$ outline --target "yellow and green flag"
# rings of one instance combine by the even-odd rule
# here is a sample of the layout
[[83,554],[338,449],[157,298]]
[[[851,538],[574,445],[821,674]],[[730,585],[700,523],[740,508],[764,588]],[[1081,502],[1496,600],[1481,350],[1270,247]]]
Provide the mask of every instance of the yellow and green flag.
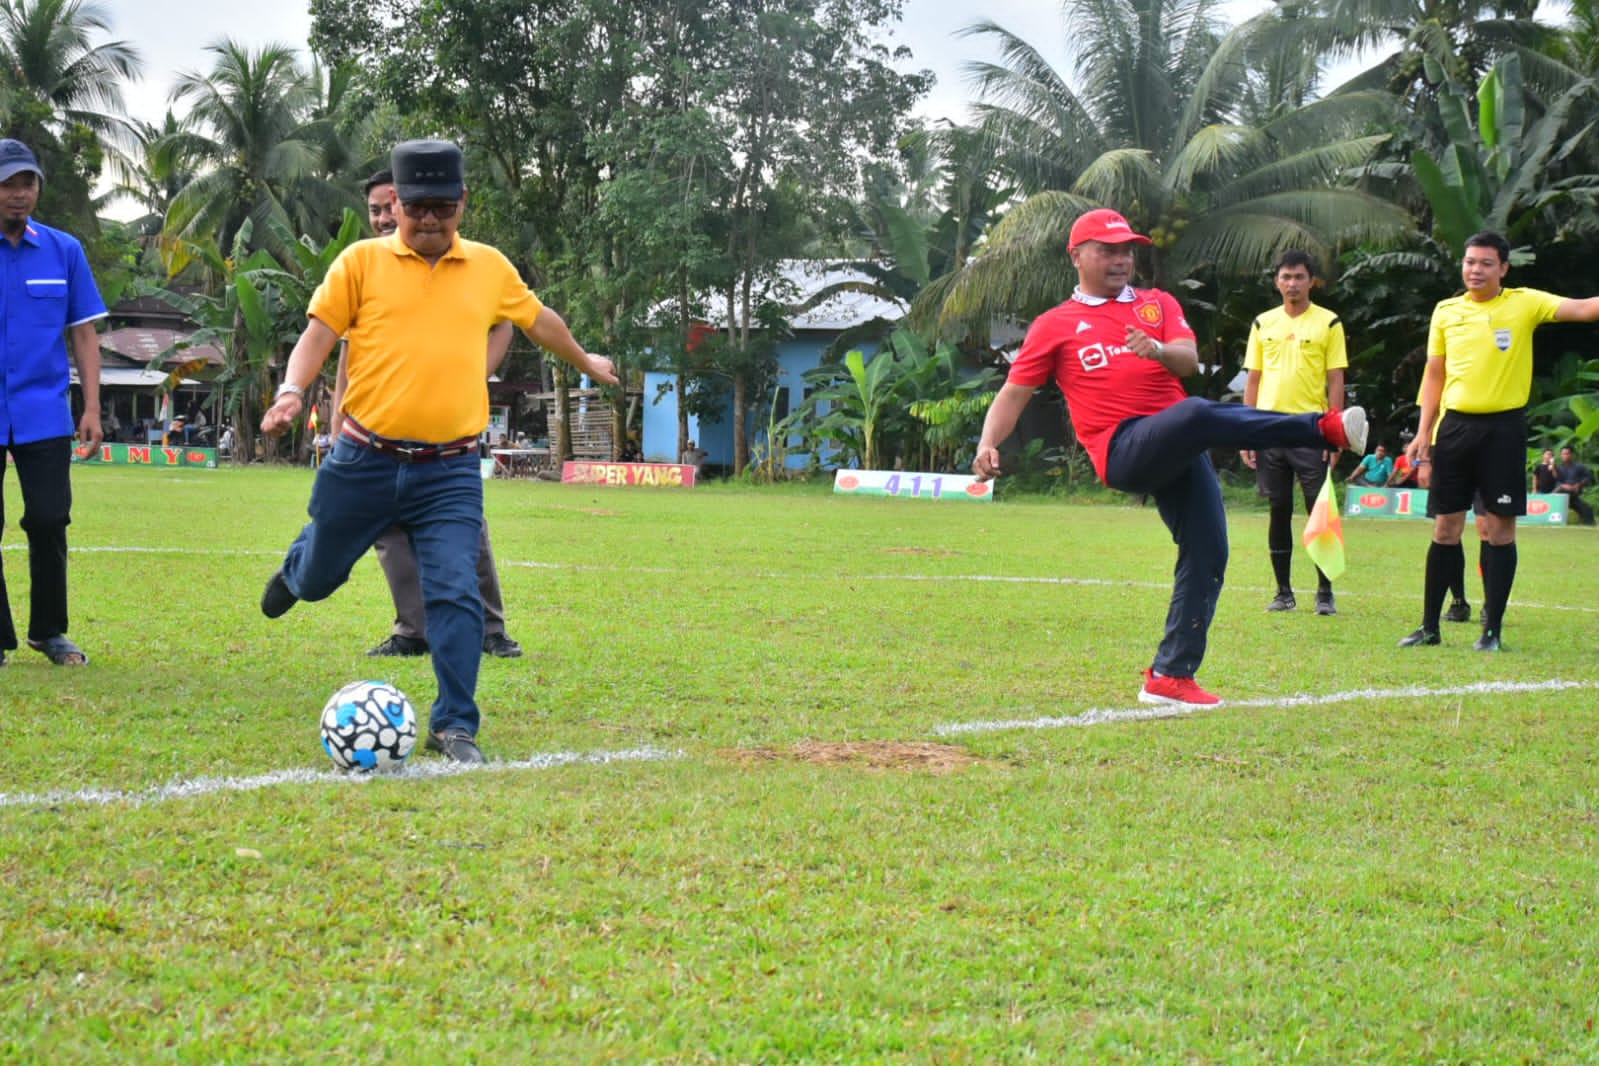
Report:
[[1346,569],[1345,549],[1341,518],[1330,468],[1312,509],[1302,535],[1302,542],[1309,556],[1330,580],[1337,580]]

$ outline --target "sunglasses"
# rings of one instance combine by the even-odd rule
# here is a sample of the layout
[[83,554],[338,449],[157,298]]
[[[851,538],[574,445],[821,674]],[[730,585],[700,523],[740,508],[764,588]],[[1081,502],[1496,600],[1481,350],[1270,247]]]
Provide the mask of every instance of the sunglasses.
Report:
[[405,203],[401,205],[403,211],[410,219],[419,220],[430,215],[440,221],[447,220],[455,216],[461,205],[458,201],[419,201]]

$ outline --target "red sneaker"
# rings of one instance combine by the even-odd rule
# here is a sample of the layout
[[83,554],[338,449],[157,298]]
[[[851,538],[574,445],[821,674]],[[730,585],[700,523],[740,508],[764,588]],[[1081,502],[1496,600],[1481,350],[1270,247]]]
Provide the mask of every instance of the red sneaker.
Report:
[[1145,681],[1138,698],[1141,703],[1189,706],[1215,706],[1222,702],[1220,698],[1202,689],[1192,677],[1157,676],[1151,668],[1145,670]]

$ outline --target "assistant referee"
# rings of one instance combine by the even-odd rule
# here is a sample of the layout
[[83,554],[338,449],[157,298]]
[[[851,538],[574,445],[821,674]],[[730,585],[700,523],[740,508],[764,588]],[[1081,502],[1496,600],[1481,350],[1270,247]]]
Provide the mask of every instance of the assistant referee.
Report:
[[1440,644],[1439,619],[1450,575],[1463,569],[1462,531],[1474,494],[1480,494],[1484,521],[1482,633],[1473,647],[1480,651],[1504,651],[1501,639],[1503,617],[1517,569],[1516,518],[1526,512],[1526,411],[1532,376],[1532,335],[1537,327],[1548,322],[1599,321],[1599,297],[1576,301],[1533,289],[1504,287],[1509,267],[1510,243],[1499,233],[1481,232],[1468,238],[1461,263],[1465,293],[1440,302],[1432,313],[1418,431],[1406,452],[1418,467],[1419,486],[1430,490],[1429,509],[1436,519],[1425,568],[1422,626],[1398,642],[1402,647]]

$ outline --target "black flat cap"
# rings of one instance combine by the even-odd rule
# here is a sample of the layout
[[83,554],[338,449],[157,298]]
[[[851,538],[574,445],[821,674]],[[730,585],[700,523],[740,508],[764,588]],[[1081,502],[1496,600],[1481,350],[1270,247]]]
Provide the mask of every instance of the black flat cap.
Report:
[[440,140],[412,140],[397,144],[391,151],[391,167],[399,200],[403,203],[425,200],[461,200],[464,192],[464,159],[460,148],[451,142]]

